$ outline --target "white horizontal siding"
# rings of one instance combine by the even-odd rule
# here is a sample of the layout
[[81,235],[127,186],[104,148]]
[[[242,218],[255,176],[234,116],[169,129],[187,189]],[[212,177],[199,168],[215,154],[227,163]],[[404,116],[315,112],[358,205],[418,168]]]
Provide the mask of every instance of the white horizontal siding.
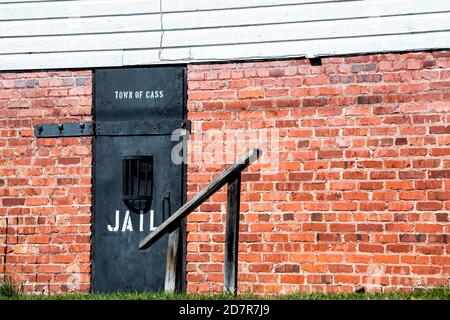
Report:
[[29,2],[10,4],[12,3],[1,4],[0,16],[0,20],[18,20],[41,19],[55,18],[82,17],[103,16],[124,14],[159,13],[159,1],[137,0],[124,1],[114,0],[80,0],[78,1],[52,1],[28,3]]
[[66,0],[62,1],[14,0],[0,0],[0,70],[8,70],[91,67],[250,59],[335,55],[361,53],[450,48],[450,0],[283,0],[160,0],[133,0],[125,2],[121,0]]

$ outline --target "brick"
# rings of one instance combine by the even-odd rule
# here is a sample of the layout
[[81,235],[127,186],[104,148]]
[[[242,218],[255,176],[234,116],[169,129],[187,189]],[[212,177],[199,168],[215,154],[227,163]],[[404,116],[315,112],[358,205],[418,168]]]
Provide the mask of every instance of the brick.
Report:
[[326,105],[328,101],[326,98],[322,97],[323,98],[305,99],[303,101],[303,106],[306,107],[317,107],[324,106]]
[[62,158],[58,158],[58,163],[62,165],[68,165],[79,164],[81,162],[81,158],[75,157],[60,157]]
[[325,150],[323,151],[319,151],[318,155],[320,159],[341,158],[342,158],[343,154],[344,153],[340,150]]
[[323,219],[323,214],[321,213],[312,213],[311,216],[311,221],[322,221]]
[[370,160],[366,161],[361,161],[358,163],[358,167],[361,168],[382,168],[383,162],[374,160]]
[[343,255],[339,254],[323,253],[317,255],[317,261],[322,262],[327,262],[338,263],[343,261]]
[[242,90],[238,92],[238,98],[241,99],[251,99],[260,98],[264,96],[264,91],[262,90]]
[[424,200],[426,197],[426,193],[422,191],[403,191],[399,192],[399,199],[402,200]]
[[309,181],[313,179],[313,173],[305,172],[299,172],[297,173],[290,173],[289,176],[289,180],[298,181]]
[[384,247],[381,245],[359,244],[359,251],[362,252],[379,253],[383,253],[384,251]]
[[395,179],[396,177],[396,172],[392,171],[374,171],[370,173],[370,179],[373,180],[378,180]]
[[358,224],[357,226],[357,230],[360,232],[383,232],[384,230],[383,225],[379,224]]
[[359,284],[361,280],[359,275],[335,275],[334,277],[334,281],[337,283],[354,284]]
[[422,274],[431,275],[439,273],[441,269],[437,267],[431,266],[413,266],[412,269],[412,273],[417,274]]
[[357,204],[353,202],[334,202],[332,206],[332,210],[337,211],[356,211],[357,209]]
[[340,241],[340,236],[337,234],[333,233],[329,234],[323,233],[318,233],[317,236],[317,241],[319,242],[323,241],[328,242],[333,242]]
[[450,148],[432,148],[430,154],[431,152],[431,156],[449,156],[450,154]]
[[381,182],[362,182],[359,184],[359,188],[362,190],[379,190],[383,189],[383,183]]
[[441,210],[442,208],[442,203],[438,202],[418,202],[416,208],[421,211],[432,211]]
[[432,134],[450,134],[450,126],[430,126],[429,129],[429,133]]
[[345,192],[344,195],[344,199],[347,200],[368,200],[369,197],[368,193],[364,192]]
[[400,234],[400,242],[424,242],[426,239],[426,235],[422,234]]
[[282,265],[277,265],[275,268],[275,272],[282,273],[297,273],[301,270],[300,269],[299,265],[293,264],[280,264]]
[[361,171],[345,171],[343,174],[343,178],[346,179],[351,179],[349,180],[356,179],[366,179],[368,175],[367,172]]
[[357,103],[360,105],[370,104],[374,104],[381,103],[382,101],[382,97],[378,95],[374,96],[370,96],[366,95],[367,96],[361,96],[357,97]]
[[295,284],[300,284],[304,283],[305,279],[305,277],[301,275],[283,275],[282,274],[281,279],[284,283]]
[[314,254],[308,253],[291,253],[289,257],[291,262],[310,262],[315,261],[316,258]]
[[6,207],[15,206],[20,206],[24,205],[25,201],[25,198],[3,198],[2,201],[2,205]]
[[414,203],[408,202],[389,202],[388,205],[388,210],[391,211],[410,211],[413,209],[414,205]]
[[450,178],[450,170],[430,170],[428,174],[429,178],[433,179],[438,178]]
[[303,192],[293,192],[295,193],[291,193],[291,200],[298,201],[311,201],[313,200],[313,196],[311,193]]
[[332,279],[331,276],[327,275],[308,275],[306,279],[307,283],[314,284],[328,284],[332,283]]
[[387,189],[398,190],[409,190],[413,189],[413,185],[412,181],[387,181],[385,182],[385,186]]
[[347,181],[343,181],[341,182],[331,182],[330,185],[330,189],[333,190],[354,190],[356,185],[354,182]]

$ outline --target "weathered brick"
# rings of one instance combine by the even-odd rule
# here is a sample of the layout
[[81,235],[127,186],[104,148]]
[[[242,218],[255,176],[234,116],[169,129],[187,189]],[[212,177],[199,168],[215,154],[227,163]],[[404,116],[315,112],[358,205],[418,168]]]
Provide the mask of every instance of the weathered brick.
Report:
[[[450,177],[442,159],[448,155],[446,139],[437,140],[436,135],[443,137],[448,133],[448,126],[442,124],[443,119],[437,108],[425,113],[428,105],[440,102],[441,97],[429,91],[448,87],[431,74],[418,74],[425,68],[434,68],[436,58],[424,60],[393,54],[385,55],[351,57],[339,60],[332,66],[323,60],[323,69],[312,69],[308,64],[289,69],[290,62],[283,60],[284,66],[259,63],[232,65],[227,73],[235,72],[237,81],[230,84],[246,94],[223,104],[223,109],[232,113],[245,125],[257,120],[281,129],[281,157],[289,162],[280,161],[277,173],[262,174],[263,183],[253,182],[246,187],[262,193],[290,193],[287,197],[279,195],[263,196],[259,199],[272,199],[261,204],[249,199],[251,208],[257,212],[279,212],[277,220],[269,222],[269,215],[263,222],[249,221],[252,232],[272,233],[276,230],[284,231],[279,235],[264,235],[265,243],[258,246],[259,254],[249,266],[250,273],[273,271],[282,274],[279,279],[274,275],[260,277],[267,284],[272,284],[277,290],[288,284],[299,283],[323,284],[364,285],[367,277],[340,274],[368,269],[369,262],[390,265],[400,263],[400,256],[418,250],[423,254],[438,253],[436,243],[444,243],[442,224],[448,221],[448,214],[438,211],[430,222],[421,223],[421,212],[427,215],[446,208],[444,204],[448,199],[442,180]],[[305,244],[304,253],[290,253],[288,260],[302,265],[288,264],[283,260],[283,250],[298,250],[302,247],[289,245],[285,241]],[[211,115],[205,118],[196,118],[196,110],[192,109],[189,116],[197,122],[215,118]],[[284,273],[313,272],[307,278]],[[223,102],[219,98],[200,102],[206,105]],[[188,176],[192,184],[199,181],[193,171]],[[215,97],[215,89],[211,88],[203,97]],[[324,70],[336,70],[340,75],[326,75]],[[329,250],[349,251],[344,257]],[[406,269],[416,261],[402,260]],[[397,274],[401,271],[389,266],[388,273]],[[289,203],[276,203],[280,199],[289,199]],[[404,72],[408,69],[418,73],[413,75]],[[337,273],[336,277],[328,276],[326,272]],[[260,261],[272,261],[273,267]],[[283,234],[289,230],[300,233]],[[236,72],[241,67],[244,73]],[[251,285],[251,276],[246,284]],[[347,264],[336,264],[345,260]],[[251,241],[259,238],[252,236]]]
[[[384,265],[382,283],[392,289],[397,285],[408,291],[414,287],[413,276],[423,276],[426,285],[446,284],[448,269],[448,222],[450,174],[447,104],[449,83],[450,54],[445,50],[427,53],[383,54],[322,59],[322,66],[313,66],[305,59],[192,65],[188,66],[188,116],[200,130],[246,129],[277,129],[279,134],[278,160],[273,163],[256,162],[242,177],[241,217],[240,258],[246,271],[240,275],[240,289],[253,288],[255,293],[288,291],[294,285],[304,285],[308,291],[320,287],[331,291],[337,285],[353,290],[367,285],[370,280],[365,274],[372,264]],[[91,115],[92,93],[91,71],[8,73],[0,77],[0,171],[1,213],[30,218],[20,229],[20,241],[38,246],[41,258],[12,253],[7,267],[17,269],[17,276],[28,280],[27,290],[36,290],[41,282],[52,280],[51,292],[63,291],[65,271],[76,261],[80,260],[83,280],[79,290],[89,290],[91,171],[91,141],[77,139],[33,139],[33,126],[42,116],[54,123],[66,114],[73,121],[88,121]],[[227,192],[220,192],[188,219],[188,290],[200,292],[221,291],[224,231],[222,211]],[[195,194],[223,169],[223,164],[216,166],[188,163],[188,197]],[[11,236],[16,229],[8,228]]]
[[[35,139],[33,126],[44,118],[49,122],[69,121],[64,116],[71,116],[70,121],[89,121],[91,113],[92,91],[91,71],[40,72],[9,74],[16,85],[14,93],[4,90],[0,94],[0,99],[20,98],[20,107],[8,124],[10,138],[8,142],[8,152],[1,152],[0,170],[10,194],[1,199],[1,205],[6,211],[0,213],[0,225],[3,225],[3,213],[9,216],[10,234],[14,234],[18,242],[27,246],[17,245],[9,252],[6,266],[11,272],[13,281],[28,283],[23,289],[27,292],[43,292],[40,288],[43,282],[50,293],[61,293],[69,290],[90,291],[90,197],[91,193],[90,182],[90,160],[92,151],[90,139],[67,138],[61,139]],[[77,73],[83,73],[83,87],[77,88],[73,79]],[[78,270],[79,285],[72,287],[71,280],[74,270]],[[4,106],[0,104],[0,124],[5,120]],[[78,165],[77,171],[68,171],[63,168],[67,165]],[[0,88],[4,81],[0,72]],[[3,134],[0,129],[0,147]],[[81,96],[90,98],[81,100]],[[5,187],[0,182],[0,189]],[[33,252],[40,252],[38,257]]]

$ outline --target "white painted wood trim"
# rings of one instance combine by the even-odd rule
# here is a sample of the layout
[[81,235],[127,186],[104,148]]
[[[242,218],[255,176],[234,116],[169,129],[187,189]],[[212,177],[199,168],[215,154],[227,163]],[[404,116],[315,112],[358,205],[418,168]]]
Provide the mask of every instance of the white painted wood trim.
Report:
[[444,0],[210,0],[129,0],[64,0],[56,1],[34,0],[0,0],[0,70],[83,68],[135,65],[180,63],[323,56],[381,52],[450,49],[450,0]]

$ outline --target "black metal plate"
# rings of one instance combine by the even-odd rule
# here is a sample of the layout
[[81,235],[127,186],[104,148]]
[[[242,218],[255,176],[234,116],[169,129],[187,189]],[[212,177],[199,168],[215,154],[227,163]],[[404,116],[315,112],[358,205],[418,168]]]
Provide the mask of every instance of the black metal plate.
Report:
[[[181,206],[183,201],[183,166],[174,164],[171,160],[172,147],[178,142],[171,141],[171,128],[182,123],[185,112],[184,107],[184,67],[160,68],[103,69],[95,71],[95,115],[98,133],[94,140],[94,210],[93,233],[93,283],[92,287],[94,292],[139,291],[163,291],[165,274],[167,243],[167,235],[148,250],[140,251],[137,246],[149,231],[150,221],[150,211],[143,214],[143,231],[140,231],[140,215],[128,209],[122,198],[122,158],[131,155],[153,155],[153,192],[151,208],[154,212],[154,226],[156,227],[168,217],[167,196],[170,192],[170,211],[173,212]],[[144,91],[164,91],[163,98],[135,99],[115,99],[116,90],[137,92]],[[123,123],[122,132],[127,131],[133,132],[137,123],[145,124],[143,128],[151,131],[153,135],[121,135],[117,128],[110,127],[114,124]],[[128,224],[124,223],[125,213],[129,211],[133,232],[126,228]],[[116,210],[119,210],[119,228],[113,232],[116,222]],[[152,125],[159,122],[154,131]]]
[[34,132],[36,137],[41,138],[64,137],[93,136],[95,127],[93,122],[80,122],[78,123],[71,123],[49,124],[40,124],[35,127]]
[[72,137],[91,136],[95,135],[100,136],[147,135],[166,135],[170,134],[175,130],[180,128],[190,130],[190,126],[191,122],[189,120],[171,119],[167,119],[163,120],[146,120],[124,121],[100,121],[95,123],[91,122],[48,124],[38,124],[34,130],[36,138]]
[[147,120],[174,119],[184,119],[184,111],[183,107],[184,101],[184,68],[178,67],[161,67],[157,68],[99,69],[95,74],[95,121],[115,121],[138,120],[143,119]]

